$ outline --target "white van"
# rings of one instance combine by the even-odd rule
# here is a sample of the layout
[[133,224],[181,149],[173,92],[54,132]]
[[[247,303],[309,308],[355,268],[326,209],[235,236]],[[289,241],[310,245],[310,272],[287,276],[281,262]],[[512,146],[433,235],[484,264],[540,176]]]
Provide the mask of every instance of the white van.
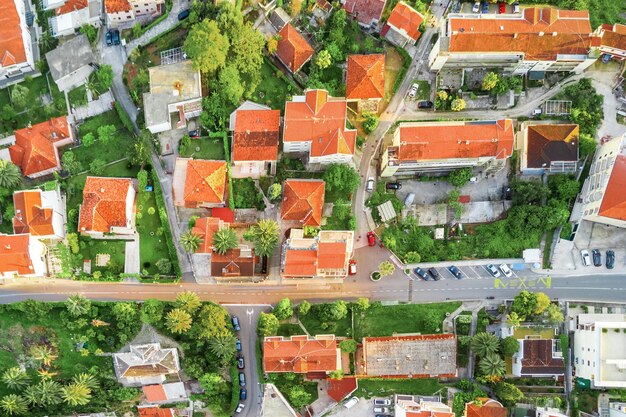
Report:
[[345,404],[344,402],[344,407],[348,409],[353,407],[354,406],[359,402],[359,398],[357,397],[351,397]]
[[409,193],[406,197],[404,201],[405,208],[406,207],[410,207],[413,203],[415,196],[415,194],[413,193]]

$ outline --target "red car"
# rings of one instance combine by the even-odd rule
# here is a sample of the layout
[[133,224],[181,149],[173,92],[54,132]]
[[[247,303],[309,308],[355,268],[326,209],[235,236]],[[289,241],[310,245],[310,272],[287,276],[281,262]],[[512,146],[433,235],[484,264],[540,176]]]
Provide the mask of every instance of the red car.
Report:
[[498,7],[499,5],[499,13],[501,14],[505,14],[506,12],[506,7],[505,2],[499,2]]
[[374,233],[370,231],[370,232],[367,233],[368,245],[371,246],[375,246],[376,244],[376,238]]
[[353,259],[349,261],[349,269],[348,271],[349,275],[356,275],[357,272],[356,261]]

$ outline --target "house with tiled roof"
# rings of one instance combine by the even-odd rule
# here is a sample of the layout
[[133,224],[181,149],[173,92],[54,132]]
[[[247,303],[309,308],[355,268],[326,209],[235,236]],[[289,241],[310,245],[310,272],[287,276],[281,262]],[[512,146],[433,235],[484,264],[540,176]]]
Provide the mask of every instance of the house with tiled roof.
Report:
[[349,55],[347,59],[346,90],[346,101],[358,102],[358,111],[368,111],[377,112],[381,102],[385,94],[385,54],[370,54],[368,55]]
[[313,5],[313,8],[312,12],[314,16],[320,19],[324,20],[330,16],[333,9],[332,4],[326,0],[316,0]]
[[350,16],[357,21],[360,26],[367,30],[377,31],[380,29],[379,25],[382,13],[385,7],[386,0],[347,0],[343,3],[343,7]]
[[575,124],[559,123],[545,121],[527,121],[522,123],[521,128],[517,135],[518,141],[518,146],[521,146],[520,153],[520,170],[527,175],[540,175],[554,173],[562,173],[569,174],[577,172],[579,153],[579,126]]
[[47,275],[46,257],[46,247],[39,239],[29,233],[9,235],[0,233],[0,280],[11,279],[21,277],[43,277]]
[[306,335],[289,337],[277,336],[265,337],[263,343],[263,368],[265,373],[296,373],[300,374],[315,373],[328,373],[341,369],[341,353],[335,335],[319,335],[314,337]]
[[598,147],[593,160],[588,178],[584,182],[580,196],[582,200],[582,219],[598,223],[620,227],[626,227],[626,190],[626,135],[614,138]]
[[106,23],[109,28],[115,28],[122,29],[129,28],[138,22],[143,25],[160,16],[166,9],[165,0],[105,0]]
[[135,209],[136,191],[133,179],[127,178],[94,177],[88,176],[83,191],[83,202],[80,207],[79,215],[78,230],[81,234],[87,235],[93,238],[102,238],[106,234],[113,234],[122,238],[131,236],[135,234]]
[[513,355],[512,360],[512,375],[519,377],[562,377],[565,372],[565,367],[563,354],[559,346],[559,340],[554,338],[550,339],[527,337],[518,339],[520,346],[518,352]]
[[402,395],[396,394],[393,401],[394,407],[394,417],[454,417],[454,414],[449,406],[441,402],[441,399],[435,402],[432,396],[425,399],[421,397],[410,395]]
[[572,72],[579,74],[595,62],[599,55],[595,47],[596,41],[592,33],[589,18],[589,12],[585,10],[560,10],[549,7],[532,7],[523,9],[520,14],[450,14],[442,21],[438,39],[430,53],[428,60],[431,71],[438,71],[444,68],[448,69],[469,68],[490,66],[499,68],[508,74],[519,75],[528,74],[536,79],[542,79],[546,72]]
[[35,66],[31,34],[28,27],[26,19],[26,10],[24,0],[5,0],[0,2],[0,89],[12,83],[20,81],[26,74],[35,72]]
[[311,226],[320,227],[322,218],[322,211],[324,200],[325,184],[323,180],[289,179],[283,183],[283,193],[281,211],[281,219],[284,221],[290,221],[299,226]]
[[595,33],[601,38],[599,49],[600,53],[610,55],[612,59],[621,60],[626,59],[626,25],[616,23],[615,25],[602,24]]
[[119,382],[126,386],[137,386],[161,384],[166,380],[166,376],[178,376],[180,369],[178,353],[176,348],[163,348],[160,343],[149,343],[140,345],[130,345],[126,351],[115,353],[113,355],[113,361],[115,373]]
[[37,238],[43,240],[59,240],[64,238],[66,233],[66,213],[65,204],[58,187],[56,189],[44,191],[39,189],[18,191],[13,194],[13,199],[15,215],[13,218],[13,230],[15,234],[23,234],[28,233]]
[[357,359],[358,363],[362,364],[357,371],[359,375],[374,377],[421,378],[453,378],[457,376],[456,357],[457,340],[455,334],[439,334],[421,335],[408,334],[386,337],[363,337],[362,358]]
[[472,402],[466,403],[463,417],[507,417],[509,411],[499,402],[489,398],[479,398]]
[[141,388],[148,403],[155,404],[169,403],[174,402],[187,401],[188,399],[187,393],[183,382],[176,382],[172,383],[150,385],[146,385]]
[[158,406],[154,405],[145,405],[143,406],[137,406],[137,409],[139,417],[174,417],[179,416],[175,408],[162,408]]
[[227,170],[226,161],[208,160],[196,160],[189,158],[177,158],[175,168],[173,179],[173,188],[174,204],[179,207],[192,208],[201,208],[224,207],[227,196]]
[[289,22],[279,31],[278,35],[280,38],[276,52],[276,56],[285,67],[292,73],[296,73],[304,64],[310,60],[314,53],[314,50],[304,37]]
[[8,138],[8,141],[13,143],[9,148],[10,159],[16,165],[20,167],[23,175],[32,178],[38,178],[52,173],[61,169],[59,148],[74,143],[74,137],[73,130],[66,116],[62,116],[31,126],[15,131],[13,136]]
[[238,108],[231,116],[232,123],[230,128],[232,132],[232,177],[237,178],[258,178],[275,172],[278,153],[280,122],[280,110],[271,110],[268,106],[261,109],[252,109]]
[[514,146],[514,135],[512,119],[503,119],[499,120],[459,122],[455,121],[437,122],[412,122],[400,123],[394,134],[392,144],[385,150],[381,163],[381,177],[413,175],[417,173],[444,173],[465,167],[478,167],[487,172],[494,172],[504,168],[507,159],[511,157]]
[[101,15],[102,5],[100,0],[65,0],[62,4],[58,4],[54,12],[54,16],[49,18],[50,28],[54,37],[68,36],[73,35],[82,25],[91,25],[97,28],[101,26]]
[[226,223],[220,219],[215,217],[202,217],[197,219],[195,225],[191,229],[192,233],[200,237],[202,241],[195,253],[204,254],[211,254],[213,251],[213,235],[219,230],[223,228],[228,227]]
[[348,274],[349,261],[353,253],[354,231],[339,231],[321,230],[316,237],[305,237],[303,229],[297,229],[291,228],[289,238],[282,244],[281,261],[281,277],[290,279],[299,278],[315,278],[330,279],[335,278],[344,279]]
[[287,102],[285,108],[283,132],[283,151],[287,153],[307,155],[309,164],[350,163],[354,154],[357,134],[356,129],[350,129],[346,128],[347,102],[344,98],[331,97],[326,90],[317,89],[305,91],[305,96],[294,96],[291,101]]
[[50,69],[50,73],[53,79],[61,91],[69,91],[84,84],[88,80],[91,73],[95,71],[94,67],[96,62],[91,46],[86,35],[83,34],[75,37],[59,46],[53,50],[46,53],[46,60]]
[[425,17],[402,0],[396,4],[382,30],[381,33],[387,40],[396,45],[404,48],[407,44],[412,45],[417,41],[421,34],[419,29]]

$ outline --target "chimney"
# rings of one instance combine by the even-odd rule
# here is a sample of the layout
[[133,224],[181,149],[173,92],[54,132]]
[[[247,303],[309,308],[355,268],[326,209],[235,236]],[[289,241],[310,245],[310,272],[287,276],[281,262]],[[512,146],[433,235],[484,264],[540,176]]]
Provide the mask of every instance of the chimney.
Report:
[[538,36],[544,36],[544,32],[542,31],[541,30],[538,34]]
[[100,190],[101,193],[104,193],[105,191],[104,187],[103,189],[102,187]]
[[515,39],[518,37],[518,33],[514,33],[513,36],[514,40]]
[[552,35],[553,36],[557,36],[558,33],[557,32],[553,32]]

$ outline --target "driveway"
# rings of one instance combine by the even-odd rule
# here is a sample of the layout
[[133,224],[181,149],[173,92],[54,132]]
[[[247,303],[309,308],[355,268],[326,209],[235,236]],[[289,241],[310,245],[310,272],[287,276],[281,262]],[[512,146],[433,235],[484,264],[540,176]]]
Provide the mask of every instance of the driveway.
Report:
[[151,42],[151,40],[160,34],[165,32],[171,29],[179,23],[178,15],[181,11],[189,8],[189,0],[174,0],[172,9],[166,18],[158,24],[150,29],[140,37],[131,41],[125,46],[127,55],[134,49],[139,46],[144,46]]

